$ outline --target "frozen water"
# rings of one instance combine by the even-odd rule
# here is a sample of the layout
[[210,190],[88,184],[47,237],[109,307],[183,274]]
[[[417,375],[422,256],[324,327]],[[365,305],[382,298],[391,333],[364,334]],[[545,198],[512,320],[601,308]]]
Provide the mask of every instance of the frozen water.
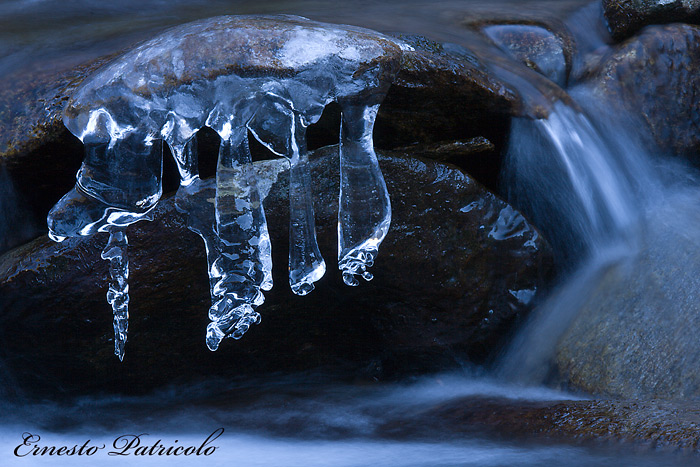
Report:
[[[190,228],[203,236],[207,252],[212,302],[206,343],[214,351],[224,337],[240,338],[261,316],[254,310],[264,302],[263,292],[272,288],[271,246],[256,174],[248,147],[248,132],[273,152],[290,160],[290,230],[289,283],[296,295],[308,294],[327,269],[317,245],[306,150],[306,128],[319,119],[326,105],[335,100],[342,108],[340,152],[341,162],[338,231],[338,264],[347,285],[358,285],[357,275],[369,281],[373,275],[368,271],[389,228],[391,213],[388,194],[373,148],[372,132],[378,108],[397,70],[405,44],[367,29],[319,23],[293,16],[229,16],[200,21],[174,28],[123,55],[84,82],[68,103],[63,114],[66,127],[84,142],[86,155],[74,188],[57,203],[48,216],[49,234],[54,240],[109,231],[111,240],[102,258],[109,259],[114,283],[110,290],[110,303],[114,308],[117,353],[121,359],[126,338],[127,277],[126,258],[109,252],[126,252],[125,226],[149,218],[162,193],[162,140],[167,143],[180,171],[181,185],[177,198],[178,208],[188,213]],[[194,136],[203,125],[213,128],[221,138],[213,206],[190,202],[187,197],[203,189],[198,172],[198,156]]]
[[124,357],[125,345],[127,339],[128,323],[129,288],[128,283],[129,271],[127,251],[128,241],[124,228],[112,227],[108,242],[101,255],[102,259],[110,261],[109,268],[111,279],[107,295],[107,301],[112,307],[115,338],[115,353],[121,361]]
[[378,250],[379,245],[387,234],[391,218],[391,210],[387,189],[379,168],[372,144],[372,129],[379,105],[370,107],[355,106],[344,109],[344,116],[341,129],[340,164],[341,180],[338,230],[339,256],[339,266],[343,273],[343,279],[346,284],[352,286],[359,285],[355,275],[359,275],[366,280],[371,280],[373,275],[365,269],[372,266]]
[[271,245],[261,199],[257,186],[248,145],[246,127],[233,131],[228,140],[221,142],[216,178],[215,214],[218,236],[221,240],[217,257],[210,266],[210,277],[213,281],[212,296],[214,302],[209,312],[209,318],[213,321],[208,325],[206,343],[214,351],[226,334],[239,339],[252,323],[259,321],[259,316],[253,309],[265,301],[261,290],[270,290],[272,286],[272,272]]

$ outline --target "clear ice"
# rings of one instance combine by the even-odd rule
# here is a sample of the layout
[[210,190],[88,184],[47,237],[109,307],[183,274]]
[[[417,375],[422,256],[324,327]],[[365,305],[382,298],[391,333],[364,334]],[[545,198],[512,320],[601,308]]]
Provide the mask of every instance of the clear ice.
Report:
[[107,292],[107,301],[112,306],[113,314],[113,323],[115,335],[115,355],[123,361],[128,328],[128,306],[129,302],[128,281],[129,272],[127,251],[128,241],[124,228],[111,228],[109,235],[109,240],[101,255],[102,259],[110,261],[109,270],[112,281]]
[[[142,219],[149,219],[162,194],[162,140],[168,145],[178,167],[181,184],[175,199],[178,209],[188,214],[189,227],[203,238],[207,254],[212,302],[206,336],[207,347],[215,351],[224,337],[240,338],[261,316],[255,311],[264,301],[263,291],[272,289],[271,245],[256,173],[247,142],[249,133],[274,153],[290,160],[290,215],[289,284],[296,295],[307,295],[327,269],[317,245],[306,144],[306,127],[318,121],[326,105],[335,101],[341,106],[340,179],[338,230],[338,264],[347,285],[358,285],[358,276],[370,281],[372,274],[368,271],[389,228],[391,211],[388,194],[373,148],[372,132],[377,112],[399,66],[402,51],[409,47],[397,40],[366,29],[320,23],[293,16],[228,16],[199,21],[172,29],[123,55],[84,82],[64,109],[64,125],[84,143],[86,154],[74,188],[48,213],[49,235],[55,240],[109,231],[110,239],[101,257],[110,261],[111,282],[107,298],[114,311],[115,353],[123,359],[128,323],[128,269],[125,227]],[[204,126],[214,129],[221,137],[215,188],[199,179],[195,133]],[[194,203],[191,197],[202,190],[213,191],[213,203]]]

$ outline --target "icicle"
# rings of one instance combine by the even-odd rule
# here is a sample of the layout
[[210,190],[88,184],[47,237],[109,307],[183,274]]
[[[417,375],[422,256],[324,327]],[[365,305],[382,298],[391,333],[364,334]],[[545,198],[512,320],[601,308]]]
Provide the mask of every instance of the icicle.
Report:
[[[199,175],[198,162],[197,141],[195,136],[199,126],[193,122],[189,122],[174,112],[170,112],[166,121],[160,130],[160,134],[163,139],[170,147],[173,158],[177,165],[182,185],[186,186],[192,183]],[[195,124],[194,128],[190,123]],[[174,95],[171,99],[175,99]]]
[[355,275],[359,275],[366,280],[370,280],[374,277],[366,270],[373,265],[380,244],[388,232],[391,219],[391,210],[389,196],[373,147],[372,131],[379,105],[365,106],[353,104],[344,104],[342,110],[340,156],[340,193],[338,223],[338,248],[339,268],[342,272],[344,282],[351,286],[359,285]]
[[[264,300],[262,291],[272,288],[271,244],[253,166],[248,147],[247,128],[274,153],[290,158],[290,234],[289,279],[292,290],[300,296],[309,293],[326,269],[317,244],[304,128],[319,119],[325,106],[335,100],[343,107],[339,225],[339,266],[346,284],[357,285],[356,274],[371,280],[370,268],[388,228],[391,218],[388,194],[372,147],[372,130],[378,106],[398,70],[406,44],[369,30],[314,22],[300,17],[228,16],[182,25],[138,46],[85,80],[67,103],[64,112],[64,125],[85,144],[86,156],[73,189],[61,199],[48,215],[49,234],[55,240],[110,231],[110,242],[102,257],[109,259],[113,278],[109,299],[115,311],[116,350],[121,359],[126,338],[128,300],[125,226],[150,217],[162,193],[162,140],[169,144],[182,181],[176,197],[176,208],[188,214],[188,226],[203,237],[206,246],[212,301],[206,344],[214,351],[224,337],[239,338],[260,317],[255,310]],[[215,185],[199,179],[195,133],[206,125],[223,136]]]
[[326,268],[325,262],[322,257],[317,243],[313,205],[310,188],[311,186],[306,145],[305,129],[299,116],[295,114],[292,126],[290,169],[290,219],[289,242],[289,280],[292,291],[298,295],[306,295],[314,289],[313,283],[317,281],[324,275]]
[[175,144],[169,143],[172,154],[177,166],[180,177],[181,185],[190,185],[195,179],[199,177],[198,162],[197,141],[194,136],[185,143]]
[[202,180],[197,177],[188,185],[181,185],[175,197],[175,204],[178,211],[187,215],[187,225],[190,230],[198,234],[204,241],[208,267],[210,287],[212,302],[217,299],[213,289],[220,278],[220,274],[216,274],[214,268],[215,263],[220,256],[221,242],[216,231],[216,217],[214,207],[214,201],[216,194],[216,185],[214,180]]
[[209,312],[209,317],[212,321],[207,328],[207,346],[215,351],[223,337],[241,338],[251,324],[260,322],[260,315],[253,310],[264,302],[264,297],[261,290],[270,290],[272,286],[272,265],[270,240],[260,195],[257,188],[256,175],[250,156],[246,127],[234,128],[228,140],[223,140],[220,149],[218,166],[215,205],[216,223],[220,250],[210,269],[210,276],[213,281],[212,297],[214,302]]
[[102,259],[109,260],[109,268],[111,279],[107,296],[108,303],[112,306],[113,314],[114,336],[115,346],[114,353],[122,362],[125,351],[125,345],[127,340],[128,322],[129,289],[128,282],[129,272],[127,251],[128,243],[127,237],[124,229],[113,227],[110,231],[109,240],[101,255]]

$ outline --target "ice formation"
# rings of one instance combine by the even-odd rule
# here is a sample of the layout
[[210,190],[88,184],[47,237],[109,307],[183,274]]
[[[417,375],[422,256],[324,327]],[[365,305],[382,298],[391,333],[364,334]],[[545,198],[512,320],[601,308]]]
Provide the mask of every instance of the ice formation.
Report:
[[[63,115],[66,127],[84,143],[86,155],[73,190],[59,201],[48,215],[49,235],[55,240],[107,231],[111,236],[102,258],[109,259],[112,282],[107,296],[115,315],[115,353],[122,359],[126,339],[128,296],[125,226],[149,217],[161,196],[162,140],[168,144],[179,169],[181,180],[176,206],[189,214],[189,226],[204,239],[207,252],[212,301],[206,343],[214,351],[224,337],[240,338],[261,316],[254,310],[264,302],[263,292],[272,288],[270,238],[248,146],[248,132],[273,152],[290,160],[290,233],[289,278],[291,289],[300,296],[309,293],[325,271],[325,263],[317,247],[305,139],[306,128],[319,119],[325,106],[335,100],[342,108],[338,234],[338,264],[347,285],[358,285],[357,275],[369,280],[373,277],[368,271],[389,228],[391,213],[388,194],[373,148],[372,132],[377,110],[399,66],[402,51],[407,47],[397,40],[366,29],[320,23],[293,16],[229,16],[205,20],[176,27],[126,53],[85,81],[68,102]],[[193,209],[187,197],[200,188],[195,133],[205,125],[215,130],[221,137],[213,208]]]
[[122,361],[124,356],[124,349],[127,337],[128,323],[128,305],[129,301],[128,288],[128,277],[129,276],[127,250],[128,242],[124,228],[111,228],[108,242],[101,255],[102,259],[109,260],[110,264],[109,268],[112,281],[109,286],[107,297],[108,303],[112,306],[113,312],[113,321],[115,337],[115,353]]

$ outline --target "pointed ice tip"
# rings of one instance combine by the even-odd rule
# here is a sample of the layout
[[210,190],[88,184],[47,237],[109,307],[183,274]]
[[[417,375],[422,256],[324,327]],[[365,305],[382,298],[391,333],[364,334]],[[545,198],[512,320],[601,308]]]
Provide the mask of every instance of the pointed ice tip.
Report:
[[216,351],[218,348],[221,341],[221,340],[217,338],[212,336],[213,337],[207,337],[206,342],[207,348],[211,351]]
[[220,343],[225,336],[225,335],[218,326],[214,323],[210,323],[207,327],[206,340],[206,344],[210,351],[216,351],[218,348]]
[[313,291],[315,287],[313,283],[305,282],[301,282],[303,283],[289,284],[294,294],[301,296],[304,296],[308,294]]
[[359,282],[352,273],[348,272],[344,272],[343,275],[343,280],[346,285],[351,286],[358,286]]
[[121,346],[119,342],[115,342],[115,347],[114,354],[119,358],[120,362],[122,362],[124,358],[125,352],[124,346],[122,344]]

